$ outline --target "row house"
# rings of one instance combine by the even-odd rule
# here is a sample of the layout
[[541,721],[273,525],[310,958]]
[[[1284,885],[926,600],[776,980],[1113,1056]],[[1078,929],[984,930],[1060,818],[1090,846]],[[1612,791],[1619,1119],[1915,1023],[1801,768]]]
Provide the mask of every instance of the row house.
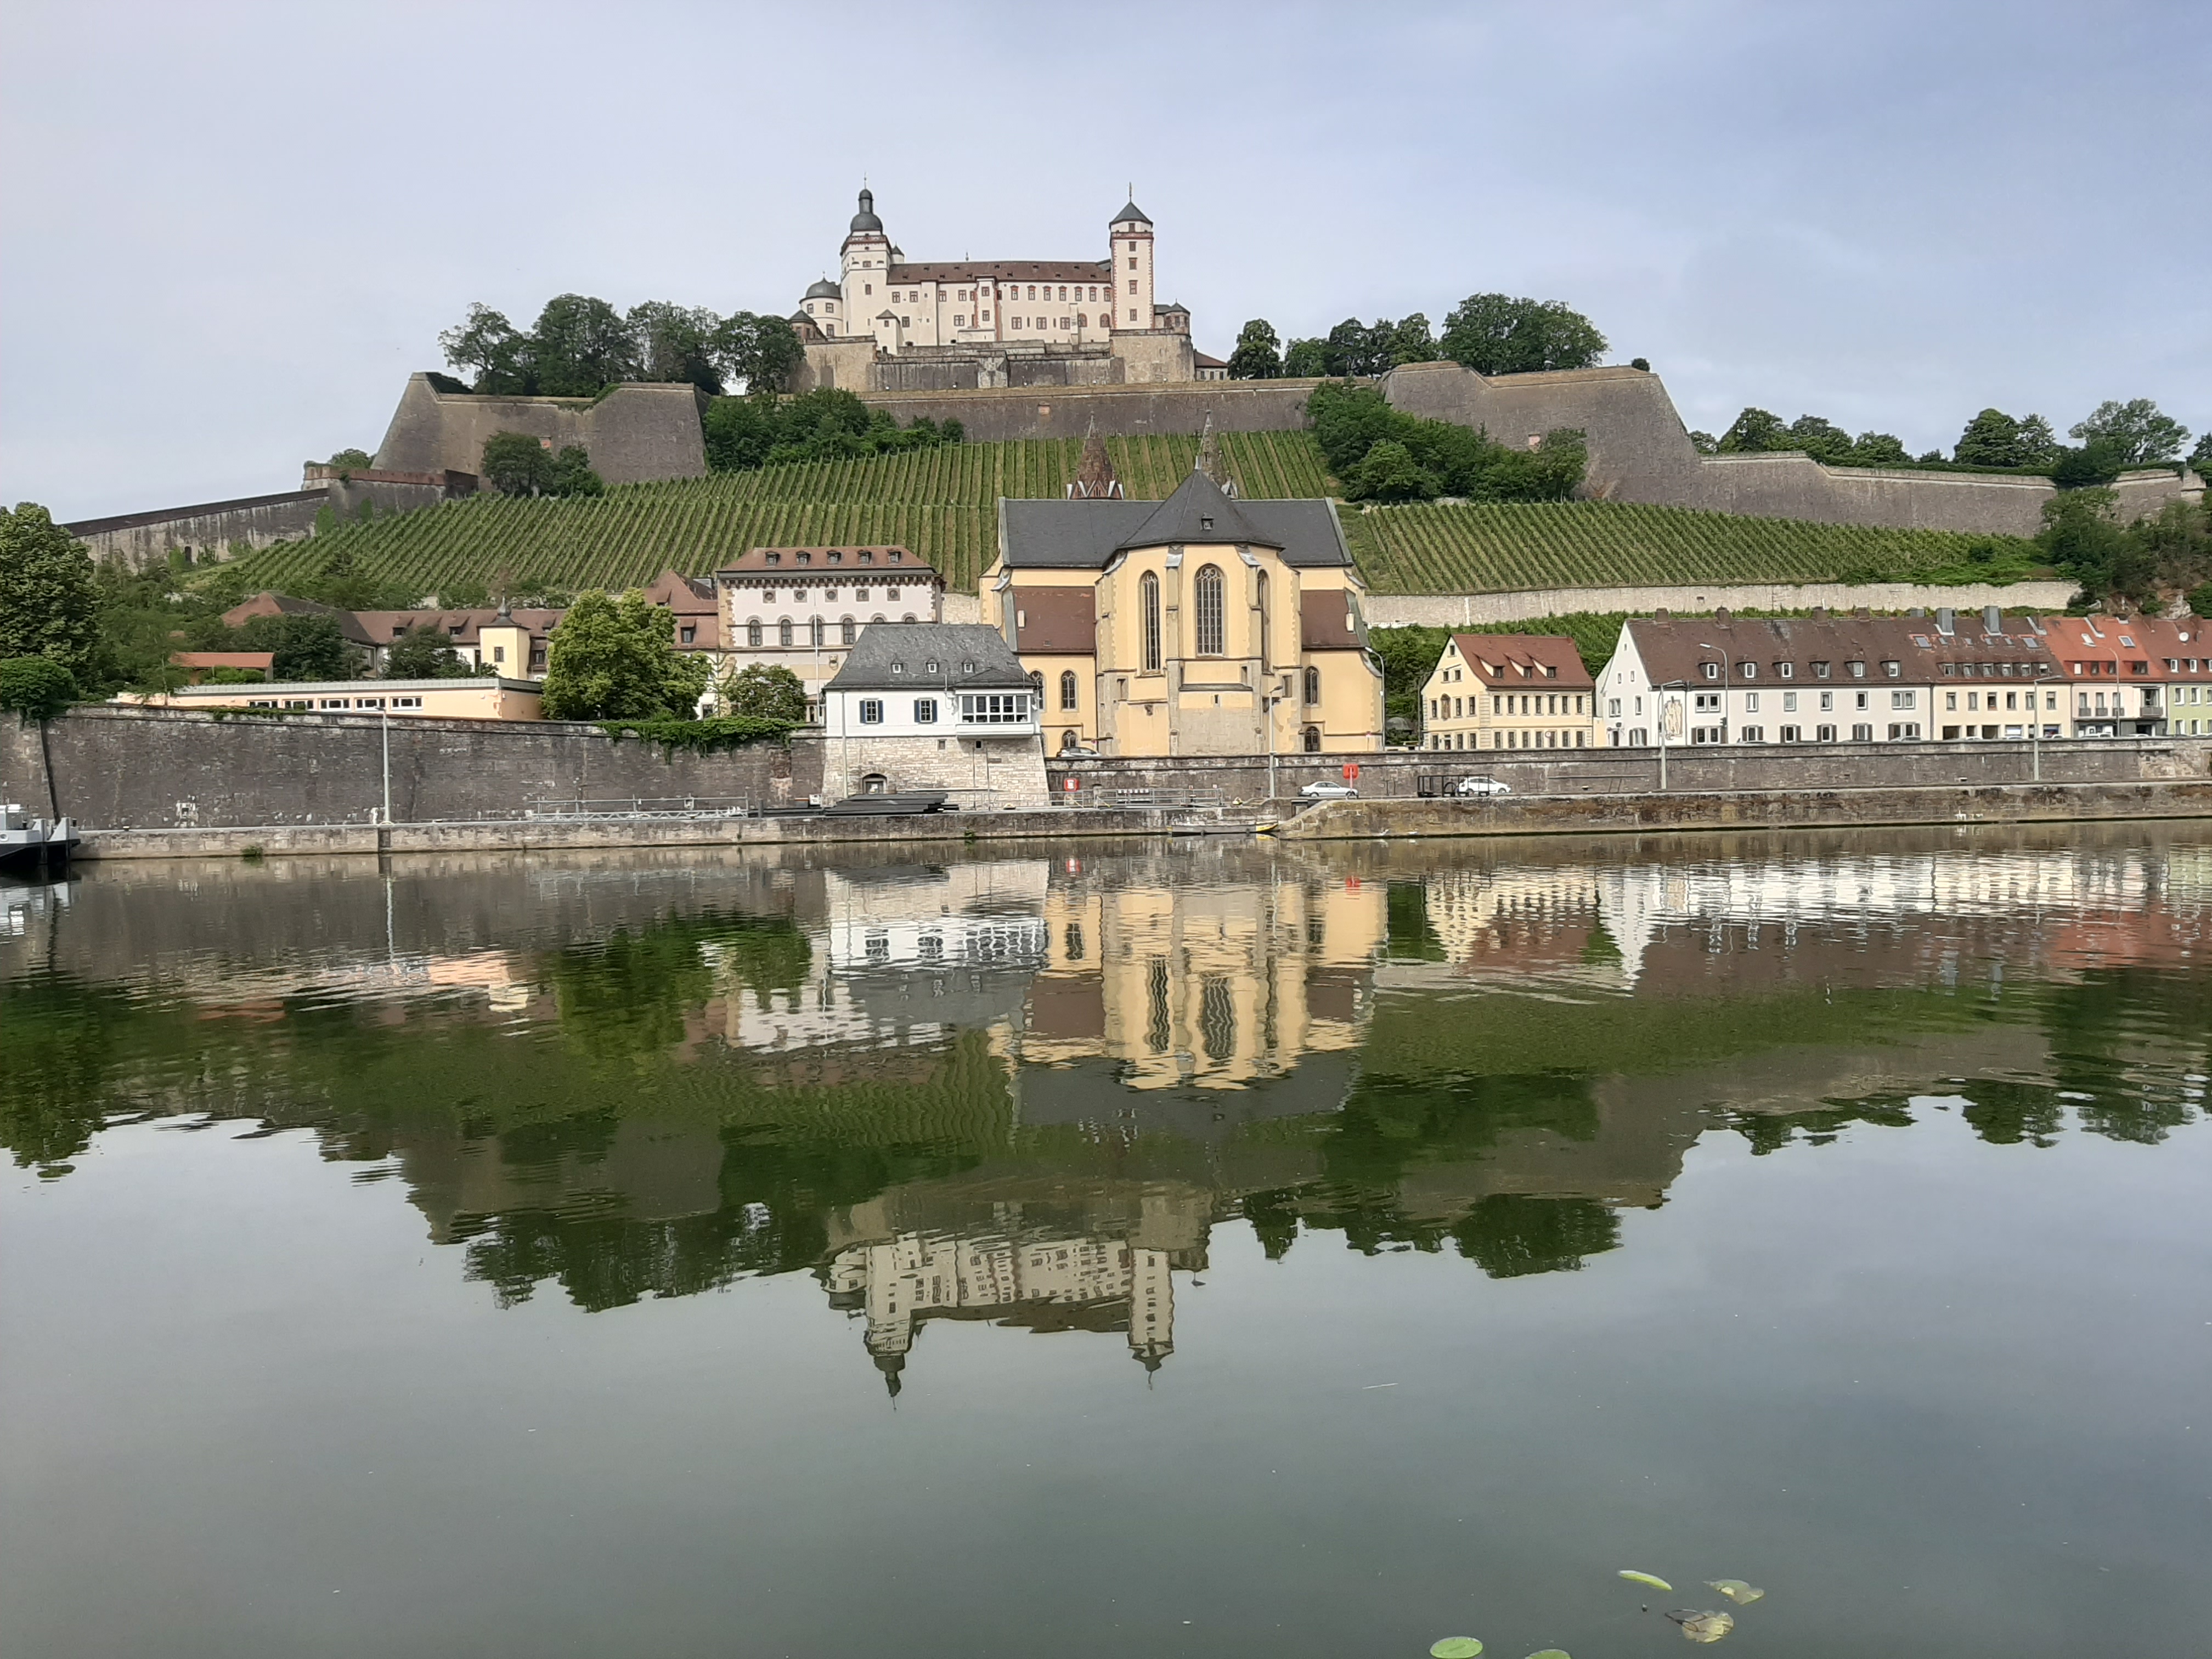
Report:
[[2011,617],[1990,606],[1978,612],[1836,617],[1817,610],[1808,618],[1668,617],[1630,620],[1598,684],[1599,720],[1607,745],[1924,741],[2212,735],[2212,652],[2197,620]]
[[811,714],[819,710],[823,687],[838,674],[865,627],[875,623],[933,623],[942,622],[945,580],[940,574],[902,545],[754,548],[714,574],[722,662],[733,671],[757,663],[783,666],[793,672],[805,688]]
[[1572,639],[1559,636],[1462,633],[1451,635],[1422,691],[1423,748],[1432,750],[1577,749],[1599,745],[1595,684]]

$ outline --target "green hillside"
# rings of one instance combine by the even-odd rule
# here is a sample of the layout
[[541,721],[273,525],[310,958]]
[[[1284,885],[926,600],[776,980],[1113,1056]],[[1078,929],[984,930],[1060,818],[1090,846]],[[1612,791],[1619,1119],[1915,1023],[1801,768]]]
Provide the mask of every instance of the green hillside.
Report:
[[[1060,497],[1078,463],[1080,442],[1072,440],[957,445],[849,461],[780,465],[750,472],[617,488],[598,498],[530,500],[486,495],[362,524],[241,556],[239,573],[254,587],[295,587],[339,551],[350,554],[362,574],[428,595],[457,580],[491,581],[501,572],[573,589],[641,584],[669,568],[700,574],[755,546],[894,543],[907,545],[945,573],[954,589],[970,591],[996,554],[996,501],[1001,497]],[[1854,578],[2011,579],[2033,562],[2029,544],[1996,538],[1750,519],[1676,508],[1572,502],[1343,508],[1345,529],[1376,592],[1426,593],[1626,583]],[[1248,495],[1310,498],[1331,493],[1331,479],[1310,433],[1227,434],[1224,453]],[[1164,499],[1188,472],[1198,450],[1194,437],[1153,436],[1108,441],[1125,489],[1134,499]],[[1967,552],[1979,542],[1986,562],[1969,565]]]

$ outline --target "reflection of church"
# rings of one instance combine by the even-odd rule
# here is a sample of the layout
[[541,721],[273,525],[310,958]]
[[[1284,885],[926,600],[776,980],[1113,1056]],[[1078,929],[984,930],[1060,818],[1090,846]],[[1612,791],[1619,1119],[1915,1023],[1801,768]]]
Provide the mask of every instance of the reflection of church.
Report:
[[[933,1320],[981,1321],[1036,1332],[1122,1332],[1129,1352],[1150,1374],[1173,1352],[1174,1290],[1170,1271],[1202,1269],[1211,1194],[1162,1187],[1146,1190],[1132,1203],[1099,1195],[1081,1217],[1032,1220],[1018,1201],[995,1201],[981,1210],[916,1189],[890,1195],[842,1215],[839,1232],[868,1234],[837,1249],[823,1273],[832,1305],[865,1316],[865,1346],[895,1396],[921,1326]],[[900,1211],[916,1203],[932,1210],[967,1210],[977,1224],[967,1227],[899,1226]]]

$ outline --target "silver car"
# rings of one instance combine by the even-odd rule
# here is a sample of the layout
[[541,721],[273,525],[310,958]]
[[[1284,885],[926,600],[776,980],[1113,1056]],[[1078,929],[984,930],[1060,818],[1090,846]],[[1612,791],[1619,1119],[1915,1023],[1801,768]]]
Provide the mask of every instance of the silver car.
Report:
[[1455,787],[1455,793],[1462,796],[1496,796],[1510,794],[1512,791],[1507,784],[1490,775],[1476,775],[1462,779]]

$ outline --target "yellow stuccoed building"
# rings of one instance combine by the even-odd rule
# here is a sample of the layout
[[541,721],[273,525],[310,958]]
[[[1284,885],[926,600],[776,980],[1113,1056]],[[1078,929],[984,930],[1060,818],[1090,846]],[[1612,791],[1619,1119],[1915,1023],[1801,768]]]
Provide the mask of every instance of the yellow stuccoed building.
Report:
[[982,617],[1002,629],[1041,690],[1047,751],[1146,757],[1279,753],[1373,753],[1383,745],[1382,669],[1368,649],[1362,585],[1331,501],[1237,500],[1200,465],[1164,503],[1124,501],[1095,436],[1068,500],[1001,500],[999,557],[981,580]]

